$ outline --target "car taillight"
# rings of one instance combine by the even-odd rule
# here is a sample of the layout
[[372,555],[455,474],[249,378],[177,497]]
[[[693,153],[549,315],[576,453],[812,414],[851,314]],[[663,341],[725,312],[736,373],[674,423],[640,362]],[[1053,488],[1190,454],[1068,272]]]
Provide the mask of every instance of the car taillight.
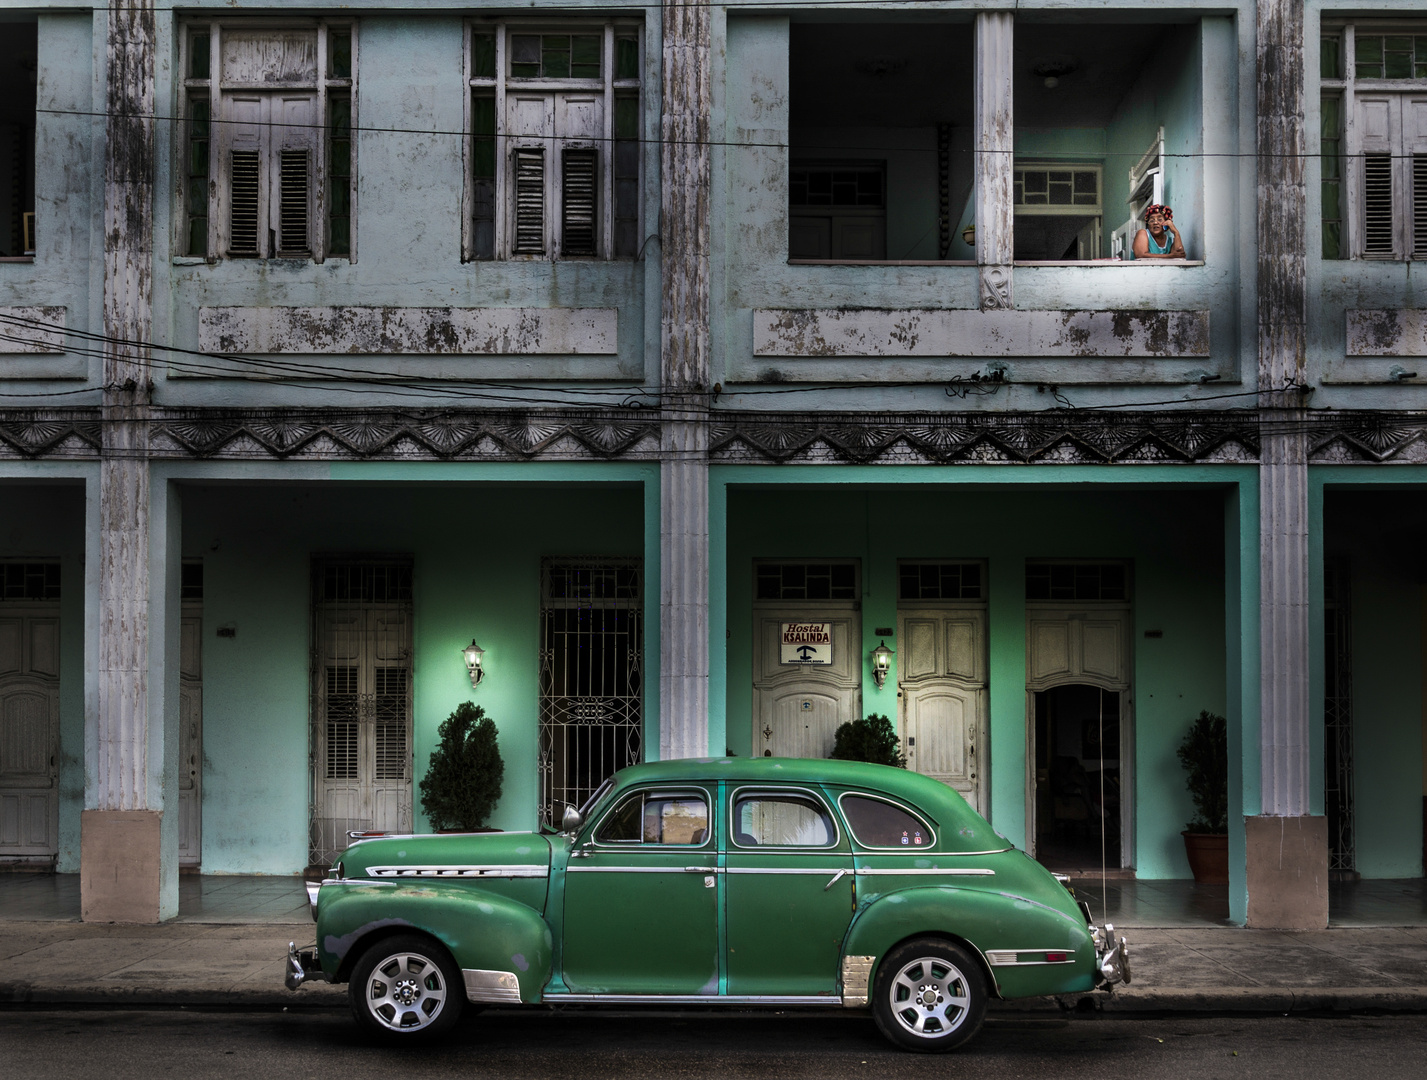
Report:
[[1045,954],[1047,963],[1063,963],[1068,961],[1068,954],[1064,952],[1048,952]]

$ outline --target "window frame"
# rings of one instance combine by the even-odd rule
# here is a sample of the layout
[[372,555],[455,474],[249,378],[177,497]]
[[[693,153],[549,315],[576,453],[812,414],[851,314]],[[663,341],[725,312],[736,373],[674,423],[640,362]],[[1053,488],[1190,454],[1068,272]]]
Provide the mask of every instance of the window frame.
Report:
[[[1395,97],[1399,103],[1414,95],[1427,95],[1427,78],[1361,78],[1357,77],[1356,38],[1360,30],[1372,36],[1399,35],[1420,37],[1427,34],[1427,21],[1397,18],[1379,19],[1323,18],[1319,28],[1319,131],[1310,134],[1319,158],[1319,229],[1326,217],[1323,196],[1321,112],[1323,98],[1336,97],[1340,104],[1339,171],[1339,219],[1342,225],[1339,257],[1330,259],[1319,252],[1324,261],[1406,262],[1427,260],[1427,247],[1414,247],[1414,224],[1418,233],[1427,232],[1426,223],[1413,223],[1413,150],[1393,154],[1394,186],[1391,211],[1394,221],[1393,251],[1367,252],[1366,158],[1371,154],[1363,149],[1363,125],[1357,121],[1360,97]],[[1337,79],[1322,76],[1321,43],[1328,38],[1337,38],[1342,71]],[[1395,142],[1405,138],[1401,122],[1391,135]]]
[[[697,851],[710,847],[714,841],[714,824],[717,801],[715,794],[703,788],[669,788],[655,786],[633,789],[612,800],[610,806],[588,830],[585,841],[594,848],[609,851],[656,850],[662,851],[673,850]],[[640,800],[641,810],[651,798],[676,800],[699,798],[704,802],[706,810],[707,834],[699,844],[650,843],[644,840],[601,840],[600,832],[623,807],[636,798]]]
[[[646,48],[644,20],[623,18],[559,19],[515,16],[471,18],[464,23],[463,51],[462,262],[629,261],[639,256],[616,254],[616,101],[637,94],[639,120],[635,236],[643,237],[644,202],[644,111]],[[549,94],[549,112],[554,112],[556,94],[573,91],[599,92],[603,111],[600,138],[596,139],[550,135],[522,139],[506,130],[507,96],[510,89]],[[601,75],[599,79],[509,76],[509,39],[516,33],[589,35],[597,31],[601,36]],[[566,254],[564,250],[564,207],[563,162],[565,150],[597,152],[594,254]],[[495,122],[494,235],[491,256],[477,253],[474,104],[477,95],[493,97]],[[541,252],[516,252],[514,187],[511,176],[516,149],[543,149],[543,240]],[[475,76],[473,69],[473,40],[478,34],[495,36],[495,75]],[[638,43],[638,77],[616,79],[617,39],[631,36]]]
[[[357,72],[359,68],[359,19],[243,18],[209,17],[183,20],[176,35],[180,129],[175,144],[175,205],[173,245],[176,261],[215,264],[221,261],[309,260],[319,265],[329,259],[357,262]],[[308,174],[308,247],[306,251],[269,249],[267,234],[281,234],[280,204],[269,203],[265,213],[259,211],[257,255],[230,252],[232,122],[225,112],[225,100],[245,93],[263,98],[264,116],[283,93],[310,92],[314,122],[309,147],[313,159]],[[225,32],[262,33],[311,29],[315,33],[316,75],[310,80],[252,85],[230,82],[222,77],[222,40]],[[345,98],[349,105],[348,252],[333,254],[330,232],[329,161],[332,101]],[[193,105],[200,100],[208,104],[206,251],[189,255],[190,218],[195,216],[190,196],[189,147],[194,135]],[[281,149],[271,137],[285,128],[264,119],[268,158],[260,173],[260,183],[272,187],[281,169]],[[333,33],[347,35],[350,43],[350,76],[332,75],[330,40]],[[191,78],[194,41],[206,33],[209,42],[208,77]]]
[[[726,852],[778,852],[837,851],[843,847],[843,829],[839,814],[835,812],[824,794],[811,788],[799,787],[772,787],[764,785],[747,785],[730,790],[727,802],[728,815]],[[812,802],[820,807],[832,827],[832,839],[830,843],[817,845],[759,845],[749,846],[738,843],[736,814],[740,799],[761,796],[772,798],[799,799]]]
[[[862,849],[882,853],[895,853],[923,854],[937,850],[937,834],[935,826],[928,815],[911,807],[903,801],[874,792],[850,789],[842,791],[836,798],[838,810],[846,824],[848,834],[853,844]],[[923,825],[930,840],[921,847],[904,847],[900,845],[873,845],[862,840],[857,834],[851,818],[842,803],[849,798],[860,798],[885,803],[903,811]]]

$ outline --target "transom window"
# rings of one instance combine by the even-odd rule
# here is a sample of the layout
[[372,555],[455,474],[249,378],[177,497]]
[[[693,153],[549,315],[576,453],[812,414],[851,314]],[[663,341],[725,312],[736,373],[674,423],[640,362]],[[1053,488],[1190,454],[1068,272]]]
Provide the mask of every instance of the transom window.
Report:
[[1064,563],[1039,562],[1026,564],[1026,599],[1058,601],[1107,601],[1126,600],[1128,595],[1126,565],[1116,562],[1094,563]]
[[899,567],[899,599],[904,600],[982,600],[982,566],[975,562],[923,563],[902,562]]
[[634,258],[639,248],[641,141],[641,25],[627,22],[584,23],[576,27],[544,28],[480,20],[468,26],[467,79],[470,90],[463,248],[465,259],[503,259]]
[[757,600],[857,600],[857,565],[851,562],[834,563],[764,563],[757,566]]
[[56,561],[0,561],[0,600],[60,600],[60,564]]
[[733,842],[736,847],[830,847],[837,843],[837,830],[832,818],[820,802],[809,796],[790,794],[753,793],[736,795],[733,805]]
[[702,794],[692,793],[665,794],[640,792],[621,802],[601,825],[596,839],[602,843],[665,845],[701,845],[707,841],[709,834],[708,802]]
[[352,258],[353,119],[356,25],[324,22],[267,28],[235,20],[188,26],[181,40],[185,119],[177,176],[183,213],[179,215],[177,249],[187,255],[214,258]]

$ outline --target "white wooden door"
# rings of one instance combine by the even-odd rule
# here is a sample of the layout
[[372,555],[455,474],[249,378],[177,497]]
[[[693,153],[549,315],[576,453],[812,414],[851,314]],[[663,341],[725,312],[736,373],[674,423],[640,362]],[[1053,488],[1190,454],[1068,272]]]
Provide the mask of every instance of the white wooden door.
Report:
[[327,861],[346,846],[347,830],[399,832],[411,829],[410,699],[411,627],[409,609],[399,605],[334,608],[318,613],[320,654],[314,666],[314,760],[313,861]]
[[18,609],[8,607],[0,612],[0,855],[40,860],[57,855],[59,691],[59,623],[57,607]]
[[902,609],[898,613],[900,730],[908,767],[939,780],[958,791],[976,811],[985,813],[984,784],[987,738],[986,611],[979,608]]
[[[755,637],[753,715],[756,724],[752,751],[753,755],[828,758],[834,746],[836,728],[861,716],[861,642],[859,613],[848,604],[828,607],[811,603],[794,608],[760,609],[755,612]],[[792,622],[830,622],[833,639],[832,664],[816,666],[782,664],[780,659],[781,625]]]
[[179,795],[179,856],[181,865],[195,867],[201,865],[202,744],[202,619],[200,614],[186,610],[181,620],[179,699],[180,728]]

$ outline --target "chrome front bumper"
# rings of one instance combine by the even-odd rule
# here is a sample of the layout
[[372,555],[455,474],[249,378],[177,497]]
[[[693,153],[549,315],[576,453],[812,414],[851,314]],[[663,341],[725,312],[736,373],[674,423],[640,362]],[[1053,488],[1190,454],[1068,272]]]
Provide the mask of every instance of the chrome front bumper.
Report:
[[290,942],[284,968],[284,983],[288,990],[297,991],[309,976],[324,980],[328,977],[322,970],[316,954],[316,948],[298,950],[294,942]]
[[1092,925],[1090,929],[1096,952],[1097,968],[1097,989],[1108,989],[1117,984],[1130,985],[1131,979],[1127,942],[1124,936],[1117,936],[1113,925],[1107,923],[1103,929]]

